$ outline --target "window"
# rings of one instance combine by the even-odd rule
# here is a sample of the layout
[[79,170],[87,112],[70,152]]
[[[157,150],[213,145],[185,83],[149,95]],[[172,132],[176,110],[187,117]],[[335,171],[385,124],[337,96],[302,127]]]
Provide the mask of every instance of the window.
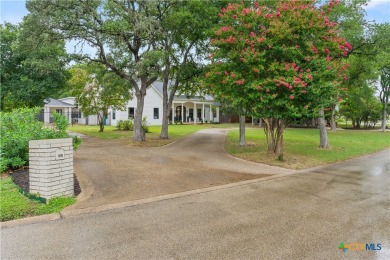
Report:
[[128,110],[128,118],[130,119],[134,119],[134,107],[129,107]]
[[62,115],[62,109],[56,109],[56,113],[58,113]]
[[116,118],[116,111],[114,108],[112,111],[112,119],[115,120]]
[[159,108],[154,108],[154,119],[159,119]]

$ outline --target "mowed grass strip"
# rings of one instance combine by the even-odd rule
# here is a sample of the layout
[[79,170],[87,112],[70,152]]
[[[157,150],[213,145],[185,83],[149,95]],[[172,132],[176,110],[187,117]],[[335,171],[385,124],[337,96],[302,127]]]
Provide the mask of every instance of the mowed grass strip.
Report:
[[115,126],[105,126],[103,132],[99,132],[99,127],[95,126],[75,125],[68,128],[70,131],[80,133],[88,136],[95,137],[107,140],[117,140],[123,143],[135,146],[156,147],[162,146],[175,141],[203,129],[210,128],[221,128],[238,127],[238,124],[185,124],[181,125],[180,124],[176,125],[168,125],[169,139],[167,140],[160,139],[161,126],[149,126],[150,133],[146,133],[146,142],[142,143],[133,143],[132,140],[133,135],[133,131],[121,131],[117,130]]
[[73,197],[60,197],[52,199],[46,204],[33,200],[31,200],[20,193],[18,186],[14,183],[10,177],[5,177],[0,180],[0,221],[5,221],[17,219],[30,216],[40,215],[54,213],[59,212],[67,206],[75,203],[76,199]]
[[328,149],[319,149],[319,129],[297,129],[289,128],[285,130],[284,137],[284,161],[280,161],[276,160],[276,156],[267,153],[267,146],[265,134],[262,128],[252,129],[246,130],[246,135],[248,146],[243,148],[238,145],[239,135],[238,130],[233,130],[229,132],[225,144],[225,150],[230,154],[236,157],[247,160],[291,169],[302,169],[345,160],[354,157],[373,153],[390,147],[390,132],[368,131],[370,130],[341,130],[334,132],[328,131],[329,143],[331,147]]

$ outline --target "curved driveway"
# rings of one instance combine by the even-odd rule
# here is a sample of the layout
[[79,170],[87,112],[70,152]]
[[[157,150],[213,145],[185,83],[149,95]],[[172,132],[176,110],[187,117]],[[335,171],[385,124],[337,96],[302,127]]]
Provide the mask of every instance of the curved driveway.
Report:
[[226,129],[205,129],[166,146],[157,148],[138,148],[112,141],[103,140],[89,137],[84,139],[83,143],[75,154],[75,172],[80,182],[82,192],[79,196],[77,203],[68,210],[94,207],[169,194],[192,190],[235,182],[265,177],[270,175],[286,173],[293,173],[294,171],[246,161],[231,157],[224,151],[223,146],[227,131]]

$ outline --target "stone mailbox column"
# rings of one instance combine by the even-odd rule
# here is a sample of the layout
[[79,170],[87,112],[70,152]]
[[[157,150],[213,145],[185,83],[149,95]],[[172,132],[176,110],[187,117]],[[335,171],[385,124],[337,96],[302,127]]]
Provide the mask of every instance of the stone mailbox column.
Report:
[[63,196],[74,196],[74,181],[73,158],[73,153],[72,138],[65,138],[62,139],[33,140],[29,142],[29,181],[30,193],[38,193],[40,197],[42,197],[48,200],[54,197]]

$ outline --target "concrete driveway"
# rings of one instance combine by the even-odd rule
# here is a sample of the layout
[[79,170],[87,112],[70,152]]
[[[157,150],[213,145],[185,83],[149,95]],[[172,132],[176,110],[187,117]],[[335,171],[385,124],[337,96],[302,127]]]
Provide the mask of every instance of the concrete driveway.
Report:
[[[390,149],[379,153],[316,169],[272,179],[261,178],[249,184],[239,183],[221,186],[212,191],[201,191],[196,194],[167,199],[104,212],[68,217],[55,221],[1,229],[1,259],[390,259]],[[373,244],[379,249],[377,244],[381,244],[381,250],[353,250],[356,244]],[[338,249],[341,242],[351,245],[351,249],[344,252]]]
[[227,131],[226,129],[205,129],[164,147],[156,148],[143,148],[133,147],[113,141],[107,141],[95,138],[85,138],[79,149],[75,154],[75,171],[80,182],[82,193],[78,198],[78,202],[67,210],[79,209],[99,206],[158,196],[220,185],[235,182],[266,177],[271,175],[294,172],[295,171],[240,160],[231,157],[223,150],[223,146]]

